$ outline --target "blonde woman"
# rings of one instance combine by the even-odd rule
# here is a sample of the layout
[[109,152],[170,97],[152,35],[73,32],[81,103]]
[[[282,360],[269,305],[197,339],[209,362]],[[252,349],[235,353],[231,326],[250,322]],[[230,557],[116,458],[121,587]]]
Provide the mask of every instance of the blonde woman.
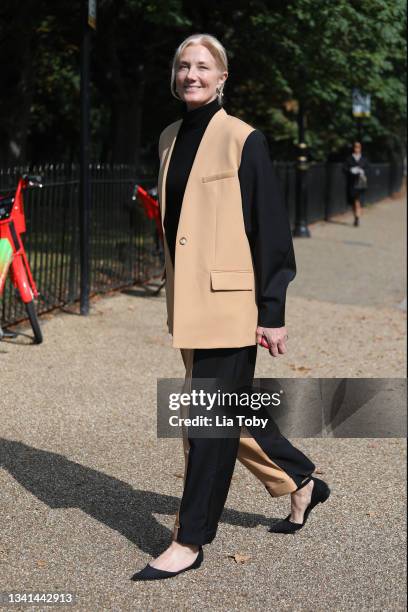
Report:
[[[228,74],[227,56],[224,48],[216,38],[207,34],[195,34],[183,41],[175,53],[171,81],[172,94],[184,103],[183,118],[168,126],[160,136],[159,198],[165,235],[166,291],[169,332],[173,335],[173,346],[181,349],[186,371],[186,380],[205,379],[220,383],[227,380],[239,388],[250,386],[253,378],[258,344],[267,347],[271,357],[286,353],[285,301],[286,289],[296,272],[290,228],[263,134],[238,118],[228,115],[222,107],[223,91]],[[169,578],[199,567],[203,559],[203,546],[214,539],[227,496],[237,456],[262,482],[271,496],[291,494],[291,514],[270,529],[275,532],[292,533],[302,527],[313,507],[329,498],[329,489],[324,482],[311,476],[316,466],[272,426],[267,434],[256,427],[250,429],[250,437],[227,437],[184,437],[186,465],[183,495],[176,521],[173,542],[159,557],[133,576],[132,580],[155,580]]]

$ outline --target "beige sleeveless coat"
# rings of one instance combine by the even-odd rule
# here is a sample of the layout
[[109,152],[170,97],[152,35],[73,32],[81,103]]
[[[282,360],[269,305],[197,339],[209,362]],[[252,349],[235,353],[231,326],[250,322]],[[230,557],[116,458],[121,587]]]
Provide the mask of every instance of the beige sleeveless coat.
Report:
[[[169,332],[173,335],[173,346],[179,348],[213,348],[246,346],[256,344],[256,332],[258,313],[255,297],[255,277],[249,243],[245,231],[238,171],[243,147],[247,137],[255,128],[235,117],[228,115],[222,107],[211,119],[202,138],[190,172],[184,195],[177,233],[174,271],[166,239],[165,241],[166,293]],[[158,194],[163,224],[166,206],[165,195],[166,176],[175,141],[182,119],[169,125],[161,134],[159,144],[160,166],[158,185]]]

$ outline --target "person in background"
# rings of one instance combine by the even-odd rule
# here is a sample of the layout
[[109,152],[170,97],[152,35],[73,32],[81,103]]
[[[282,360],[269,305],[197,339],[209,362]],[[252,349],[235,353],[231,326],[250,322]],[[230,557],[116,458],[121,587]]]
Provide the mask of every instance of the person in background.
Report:
[[367,179],[368,170],[369,166],[368,161],[362,153],[362,144],[358,141],[353,142],[353,150],[351,155],[345,160],[344,169],[347,175],[347,195],[349,203],[352,205],[354,216],[354,227],[360,226],[361,208],[364,203],[364,199],[368,184]]

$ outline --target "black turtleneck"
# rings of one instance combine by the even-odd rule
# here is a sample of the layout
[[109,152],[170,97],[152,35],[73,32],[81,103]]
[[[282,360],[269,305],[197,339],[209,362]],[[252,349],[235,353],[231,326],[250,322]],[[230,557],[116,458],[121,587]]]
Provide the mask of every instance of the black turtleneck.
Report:
[[[270,158],[268,145],[265,137],[261,131],[256,129],[249,134],[244,144],[238,173],[241,189],[244,223],[252,254],[257,284],[258,324],[265,327],[282,327],[285,323],[285,308],[286,290],[289,283],[295,276],[296,268],[290,227],[279,184]],[[211,118],[221,108],[217,99],[204,105],[188,112],[185,104],[183,111],[183,120],[177,135],[166,178],[166,207],[164,223],[165,234],[174,267],[176,238],[183,197],[187,182],[200,141]]]
[[213,115],[222,108],[216,99],[198,108],[188,111],[185,103],[183,110],[183,121],[178,132],[166,177],[166,209],[164,223],[166,238],[174,267],[176,237],[183,198],[187,182],[201,139],[208,124]]

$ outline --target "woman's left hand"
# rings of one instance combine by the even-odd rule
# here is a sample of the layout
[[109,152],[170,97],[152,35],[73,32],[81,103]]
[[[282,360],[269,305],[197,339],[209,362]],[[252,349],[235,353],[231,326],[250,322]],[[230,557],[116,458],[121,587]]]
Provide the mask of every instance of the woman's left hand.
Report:
[[276,357],[280,354],[286,353],[286,342],[288,338],[286,327],[274,328],[270,328],[258,326],[256,334],[257,338],[257,343],[269,349],[270,356]]

